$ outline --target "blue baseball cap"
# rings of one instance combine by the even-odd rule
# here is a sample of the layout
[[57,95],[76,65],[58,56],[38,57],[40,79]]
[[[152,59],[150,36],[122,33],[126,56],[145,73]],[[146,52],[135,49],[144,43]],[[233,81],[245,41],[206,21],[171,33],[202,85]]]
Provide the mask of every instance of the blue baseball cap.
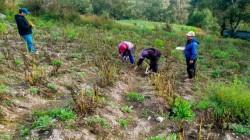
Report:
[[29,10],[26,8],[20,8],[19,10],[20,14],[21,12],[25,14],[30,14]]

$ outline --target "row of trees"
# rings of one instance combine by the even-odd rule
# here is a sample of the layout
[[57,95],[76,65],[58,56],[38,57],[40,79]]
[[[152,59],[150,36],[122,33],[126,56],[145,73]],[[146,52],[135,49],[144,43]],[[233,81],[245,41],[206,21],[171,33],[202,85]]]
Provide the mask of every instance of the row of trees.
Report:
[[157,21],[161,21],[171,23],[175,23],[186,24],[200,27],[207,30],[218,31],[218,29],[221,29],[221,33],[227,28],[232,29],[232,34],[238,30],[240,23],[244,22],[249,24],[250,20],[250,0],[0,0],[1,1],[19,1],[24,2],[24,5],[31,9],[34,13],[38,13],[49,11],[57,14],[58,15],[68,13],[77,12],[81,14],[93,14],[107,17],[117,19],[143,19]]

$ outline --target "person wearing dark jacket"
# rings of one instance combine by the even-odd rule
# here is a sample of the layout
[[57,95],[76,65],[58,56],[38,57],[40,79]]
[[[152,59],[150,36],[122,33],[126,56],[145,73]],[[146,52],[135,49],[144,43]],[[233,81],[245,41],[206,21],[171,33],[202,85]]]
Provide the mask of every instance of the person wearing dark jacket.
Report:
[[143,62],[145,58],[149,59],[150,60],[150,64],[149,71],[156,72],[158,71],[158,61],[161,56],[161,52],[158,50],[154,48],[145,48],[147,49],[143,49],[140,54],[139,60],[138,61],[137,66],[140,66]]
[[29,9],[24,8],[20,8],[19,10],[19,14],[15,15],[16,24],[17,24],[18,31],[20,35],[24,40],[27,43],[28,51],[32,53],[36,53],[36,50],[34,46],[33,47],[32,34],[32,30],[33,24],[28,21],[25,17],[28,13],[29,14],[31,13],[27,10]]
[[196,71],[196,63],[198,54],[197,50],[199,45],[199,42],[193,37],[195,37],[195,33],[192,31],[191,31],[186,34],[187,38],[187,42],[184,50],[184,54],[186,59],[187,68],[188,78],[191,79],[195,77]]

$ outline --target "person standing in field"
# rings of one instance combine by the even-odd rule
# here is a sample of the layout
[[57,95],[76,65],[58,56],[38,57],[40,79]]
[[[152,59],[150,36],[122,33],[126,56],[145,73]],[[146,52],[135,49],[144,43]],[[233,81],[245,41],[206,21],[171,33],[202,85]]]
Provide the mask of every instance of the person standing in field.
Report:
[[198,55],[198,51],[197,51],[199,44],[199,43],[195,38],[195,32],[191,31],[186,34],[187,38],[187,42],[184,50],[184,54],[186,59],[187,70],[188,76],[188,80],[194,78],[196,73],[196,63]]
[[135,62],[134,55],[135,49],[135,45],[132,43],[128,41],[121,41],[123,42],[119,43],[118,48],[119,53],[119,57],[124,61],[128,60],[126,59],[129,58],[131,64],[134,64]]
[[35,26],[24,17],[29,14],[30,14],[30,13],[27,8],[20,8],[19,10],[19,14],[15,15],[15,20],[17,25],[18,31],[21,37],[23,38],[27,45],[28,51],[31,53],[35,53],[37,52],[35,47],[33,46],[32,31],[32,27]]
[[146,70],[146,74],[153,72],[156,73],[158,70],[158,62],[161,56],[161,52],[158,50],[154,48],[147,48],[145,49],[144,49],[141,51],[139,59],[137,65],[136,69],[142,64],[145,58],[149,59],[150,60],[149,69]]

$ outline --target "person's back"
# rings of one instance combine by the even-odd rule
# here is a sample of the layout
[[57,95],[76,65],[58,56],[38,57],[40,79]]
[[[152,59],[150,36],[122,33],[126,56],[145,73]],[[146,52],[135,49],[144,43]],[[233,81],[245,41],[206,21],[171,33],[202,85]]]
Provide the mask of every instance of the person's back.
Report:
[[32,28],[29,24],[25,17],[22,15],[18,14],[14,16],[16,17],[15,18],[19,34],[22,36],[30,34],[32,34]]

